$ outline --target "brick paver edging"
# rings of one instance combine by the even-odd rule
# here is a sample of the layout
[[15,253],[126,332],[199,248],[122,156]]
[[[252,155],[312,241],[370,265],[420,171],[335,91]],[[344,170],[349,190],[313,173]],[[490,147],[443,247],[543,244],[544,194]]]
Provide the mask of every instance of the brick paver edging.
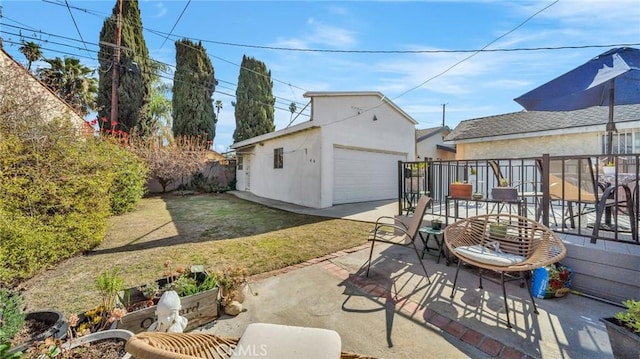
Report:
[[[466,326],[439,314],[431,309],[426,309],[417,302],[405,298],[396,300],[396,305],[400,306],[400,311],[410,316],[418,315],[426,319],[427,323],[472,346],[493,357],[503,359],[528,359],[532,358],[518,349],[508,346],[493,338],[487,336]],[[359,246],[329,254],[322,257],[312,259],[306,262],[294,265],[280,269],[251,276],[249,280],[254,281],[289,272],[298,269],[317,264],[343,280],[347,280],[356,287],[375,296],[388,297],[393,296],[387,289],[366,278],[360,277],[354,277],[346,270],[329,260],[370,247],[368,243]]]

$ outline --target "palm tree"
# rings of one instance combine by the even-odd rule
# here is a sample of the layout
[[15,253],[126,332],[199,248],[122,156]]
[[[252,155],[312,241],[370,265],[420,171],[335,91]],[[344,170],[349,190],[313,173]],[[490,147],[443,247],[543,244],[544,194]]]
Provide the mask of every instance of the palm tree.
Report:
[[291,113],[291,116],[296,112],[297,108],[296,104],[293,102],[291,102],[290,106],[289,104],[289,109]]
[[163,82],[161,78],[157,76],[152,79],[151,90],[151,97],[150,108],[151,120],[149,125],[148,134],[161,139],[162,143],[167,143],[171,142],[172,103],[167,94],[171,92],[171,85]]
[[24,55],[27,60],[27,69],[31,72],[31,66],[32,62],[39,60],[43,54],[40,48],[40,45],[34,42],[26,41],[22,40],[22,45],[18,50]]
[[216,113],[216,117],[218,116],[220,111],[223,107],[223,103],[222,100],[216,100],[215,103]]
[[294,119],[293,118],[293,114],[296,112],[297,108],[296,104],[293,102],[291,102],[289,106],[289,110],[291,113],[290,117],[290,121],[288,125],[286,126],[288,127],[290,126]]
[[81,64],[79,60],[74,58],[66,58],[62,59],[58,57],[53,59],[44,59],[51,66],[48,68],[39,69],[37,73],[39,79],[61,98],[71,105],[74,109],[80,112],[83,116],[86,115],[94,109],[97,90],[98,79],[91,77],[95,71]]

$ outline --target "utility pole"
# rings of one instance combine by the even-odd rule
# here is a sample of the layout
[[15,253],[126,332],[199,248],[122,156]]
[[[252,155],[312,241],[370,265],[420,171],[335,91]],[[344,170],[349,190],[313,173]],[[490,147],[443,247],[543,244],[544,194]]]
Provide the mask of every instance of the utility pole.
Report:
[[119,66],[120,56],[121,34],[122,1],[123,0],[117,0],[118,4],[118,14],[116,22],[116,45],[114,49],[114,55],[112,67],[112,78],[111,111],[110,126],[113,131],[114,124],[117,123],[118,115],[118,95],[117,91],[119,79]]
[[446,104],[442,104],[442,109],[443,107],[442,114],[442,127],[446,126],[445,125],[445,110]]

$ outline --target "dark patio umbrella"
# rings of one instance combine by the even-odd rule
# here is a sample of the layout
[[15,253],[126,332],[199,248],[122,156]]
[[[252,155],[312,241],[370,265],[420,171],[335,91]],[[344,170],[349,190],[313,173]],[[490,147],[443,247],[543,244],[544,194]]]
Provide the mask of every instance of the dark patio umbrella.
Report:
[[612,135],[616,130],[613,119],[614,105],[633,104],[640,104],[640,50],[633,48],[623,47],[610,50],[594,58],[582,65],[554,79],[515,99],[520,104],[528,111],[569,111],[581,109],[593,106],[609,106],[609,116],[607,124],[607,156],[612,153]]

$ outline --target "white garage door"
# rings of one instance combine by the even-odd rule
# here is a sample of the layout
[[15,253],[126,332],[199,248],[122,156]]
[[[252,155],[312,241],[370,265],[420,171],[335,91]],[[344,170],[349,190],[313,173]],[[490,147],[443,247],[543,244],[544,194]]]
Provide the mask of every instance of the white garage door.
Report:
[[398,161],[405,161],[407,156],[403,155],[336,148],[334,148],[334,204],[349,203],[396,198],[398,194]]

